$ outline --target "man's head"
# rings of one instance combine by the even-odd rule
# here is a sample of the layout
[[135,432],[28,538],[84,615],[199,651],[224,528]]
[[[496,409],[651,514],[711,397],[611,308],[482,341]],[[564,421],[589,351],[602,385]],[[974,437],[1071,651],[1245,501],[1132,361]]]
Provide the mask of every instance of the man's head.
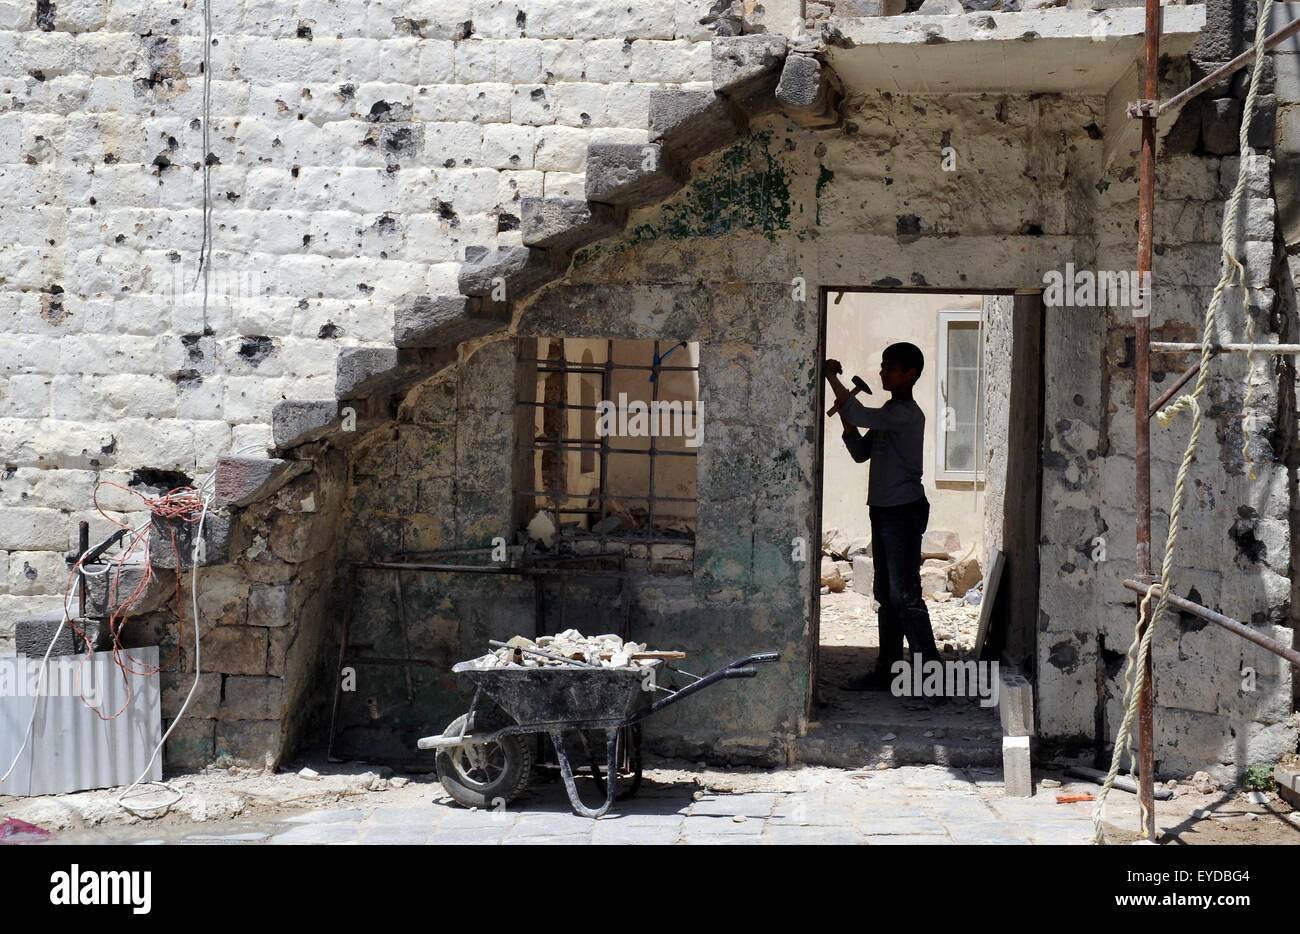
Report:
[[903,389],[910,389],[918,380],[924,367],[924,357],[922,352],[915,344],[905,342],[888,345],[883,352],[880,373],[881,387],[888,392]]

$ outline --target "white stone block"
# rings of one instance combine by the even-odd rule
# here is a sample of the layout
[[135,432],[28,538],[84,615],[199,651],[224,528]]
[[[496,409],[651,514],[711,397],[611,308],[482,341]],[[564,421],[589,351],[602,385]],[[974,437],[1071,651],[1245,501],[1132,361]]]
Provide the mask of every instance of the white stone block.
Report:
[[535,154],[537,130],[533,127],[517,126],[509,124],[492,124],[484,129],[482,153],[483,163],[487,166],[499,169],[527,169],[533,167]]
[[1030,740],[1029,736],[1004,736],[1002,742],[1003,756],[1004,794],[1009,797],[1031,797],[1033,793]]

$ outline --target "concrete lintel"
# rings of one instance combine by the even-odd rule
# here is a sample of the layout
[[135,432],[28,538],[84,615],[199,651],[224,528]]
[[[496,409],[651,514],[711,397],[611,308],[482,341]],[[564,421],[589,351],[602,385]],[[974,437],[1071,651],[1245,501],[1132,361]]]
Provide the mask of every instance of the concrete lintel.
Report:
[[[964,15],[917,15],[836,19],[827,40],[826,55],[850,93],[882,89],[906,93],[1049,92],[1086,95],[1105,95],[1143,52],[1144,12],[1141,6],[1100,10],[1049,9],[1011,13],[971,13]],[[1190,51],[1206,21],[1204,4],[1162,7],[1161,54],[1176,55]]]

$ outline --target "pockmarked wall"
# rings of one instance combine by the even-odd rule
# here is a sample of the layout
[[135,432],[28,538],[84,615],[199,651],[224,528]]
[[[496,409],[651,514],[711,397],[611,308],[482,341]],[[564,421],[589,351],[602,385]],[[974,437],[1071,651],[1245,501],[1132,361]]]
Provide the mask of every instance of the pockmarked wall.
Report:
[[[314,0],[280,6],[213,3],[213,37],[205,43],[199,11],[125,3],[0,5],[0,177],[0,305],[9,338],[0,346],[0,649],[17,619],[56,611],[78,519],[91,521],[92,539],[145,518],[138,496],[109,486],[92,500],[99,479],[153,495],[178,476],[198,480],[223,452],[272,443],[276,406],[354,400],[345,361],[399,362],[392,329],[398,313],[459,292],[458,273],[492,247],[518,245],[524,196],[584,198],[590,141],[646,143],[650,94],[657,86],[711,91],[711,38],[779,25],[702,2],[619,5],[473,0],[356,5]],[[1040,289],[1048,271],[1132,268],[1137,179],[1126,153],[1105,169],[1105,101],[1054,95],[909,96],[856,88],[836,129],[796,130],[781,117],[756,117],[743,145],[699,161],[686,188],[661,205],[637,210],[623,233],[580,254],[565,278],[530,300],[500,332],[440,351],[457,362],[398,402],[381,396],[352,438],[294,444],[290,462],[312,466],[270,498],[220,511],[229,535],[199,576],[210,669],[204,710],[169,761],[276,763],[333,694],[309,687],[337,658],[339,560],[488,545],[518,521],[510,490],[518,451],[516,334],[697,339],[708,422],[700,461],[697,555],[690,576],[647,575],[635,586],[634,636],[684,647],[705,664],[755,649],[781,649],[783,664],[660,720],[659,746],[779,762],[805,710],[812,567],[792,560],[794,539],[815,536],[816,306],[821,285],[966,289]],[[1076,746],[1106,745],[1117,723],[1120,668],[1136,609],[1120,582],[1133,571],[1131,312],[1060,306],[1047,309],[1037,710],[1040,737]],[[1288,365],[1256,360],[1249,403],[1244,359],[1217,360],[1177,565],[1178,591],[1286,639],[1293,638],[1291,547],[1294,377]],[[360,634],[384,651],[426,652],[421,672],[365,672],[344,718],[360,749],[393,706],[407,705],[409,731],[465,706],[447,663],[479,653],[484,634],[511,635],[531,616],[532,587],[495,580],[387,579],[370,574],[354,602]],[[1156,647],[1160,769],[1234,771],[1296,747],[1292,672],[1191,619],[1163,624]],[[1218,216],[1238,168],[1229,89],[1217,89],[1161,161],[1154,313],[1156,339],[1193,340],[1219,268]],[[1244,240],[1257,336],[1294,336],[1294,287],[1276,249],[1272,186],[1290,184],[1254,139]],[[185,601],[173,598],[131,637],[176,646],[176,685],[185,684]],[[1181,448],[1178,432],[1154,432],[1154,503],[1166,503]],[[205,173],[211,210],[208,308],[193,291],[203,230]],[[211,139],[203,146],[203,52],[211,57]],[[804,13],[868,15],[856,3],[807,4]],[[1216,43],[1237,27],[1220,15],[1206,35]],[[1186,360],[1157,358],[1156,373],[1167,381]],[[391,748],[409,748],[405,725],[381,738]],[[388,623],[405,606],[411,646]],[[1221,334],[1242,339],[1241,316],[1227,316]]]

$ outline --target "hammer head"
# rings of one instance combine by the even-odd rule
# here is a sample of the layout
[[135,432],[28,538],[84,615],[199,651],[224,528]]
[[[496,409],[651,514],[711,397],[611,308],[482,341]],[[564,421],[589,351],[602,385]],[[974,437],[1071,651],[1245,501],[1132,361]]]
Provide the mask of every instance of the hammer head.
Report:
[[873,394],[867,383],[859,376],[855,375],[852,379],[852,382],[855,388],[853,392],[861,391],[868,395]]

